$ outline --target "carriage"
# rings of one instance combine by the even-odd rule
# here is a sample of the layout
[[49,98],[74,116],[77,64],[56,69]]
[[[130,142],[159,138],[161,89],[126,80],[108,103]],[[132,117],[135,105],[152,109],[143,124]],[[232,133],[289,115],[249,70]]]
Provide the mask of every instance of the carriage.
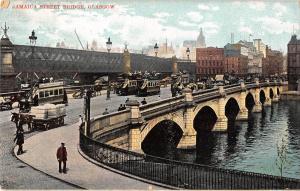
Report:
[[54,104],[46,104],[45,106],[41,106],[33,107],[31,108],[30,112],[22,112],[22,111],[18,113],[14,112],[12,112],[11,121],[16,123],[17,128],[26,124],[28,125],[28,130],[30,131],[39,129],[44,130],[46,130],[64,125],[64,118],[66,115],[65,107],[64,104],[52,105]]

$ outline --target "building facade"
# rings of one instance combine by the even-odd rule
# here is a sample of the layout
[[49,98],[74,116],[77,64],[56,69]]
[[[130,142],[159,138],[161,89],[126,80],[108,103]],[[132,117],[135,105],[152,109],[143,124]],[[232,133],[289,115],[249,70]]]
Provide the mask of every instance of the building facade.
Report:
[[289,82],[288,86],[289,90],[294,91],[298,89],[298,91],[300,91],[297,87],[300,80],[300,40],[299,38],[298,40],[296,35],[292,35],[291,39],[288,44],[287,65],[288,63],[288,82]]
[[242,76],[247,74],[248,69],[247,64],[248,66],[248,57],[243,55],[238,55],[236,56],[224,56],[224,72],[231,75]]
[[206,47],[208,48],[197,48],[196,51],[196,77],[199,78],[209,76],[213,77],[218,74],[224,74],[224,48],[210,47]]
[[270,76],[276,76],[283,75],[284,73],[284,58],[282,52],[276,50],[272,50],[268,47],[267,46],[266,52],[266,56],[263,60],[262,75],[267,77]]
[[255,39],[253,40],[254,44],[254,48],[255,47],[257,52],[262,54],[264,59],[265,57],[266,59],[267,49],[267,45],[264,44],[261,39]]
[[238,44],[229,44],[228,42],[228,44],[224,46],[224,72],[233,75],[242,76],[247,74],[248,70],[248,51],[242,45]]

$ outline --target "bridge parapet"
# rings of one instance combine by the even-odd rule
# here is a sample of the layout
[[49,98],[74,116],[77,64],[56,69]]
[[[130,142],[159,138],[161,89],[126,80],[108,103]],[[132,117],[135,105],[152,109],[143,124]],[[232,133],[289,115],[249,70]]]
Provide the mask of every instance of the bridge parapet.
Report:
[[182,95],[180,96],[178,96],[162,100],[151,103],[140,107],[141,112],[142,116],[144,119],[148,119],[159,115],[165,112],[171,112],[176,110],[186,105],[184,99],[186,98]]
[[[103,115],[97,116],[91,119],[91,124],[90,129],[88,133],[92,138],[97,139],[105,137],[106,135],[118,130],[118,129],[126,127],[130,124],[130,118],[131,110],[127,109],[123,111],[114,112],[106,115]],[[105,139],[101,139],[101,141],[105,142]]]

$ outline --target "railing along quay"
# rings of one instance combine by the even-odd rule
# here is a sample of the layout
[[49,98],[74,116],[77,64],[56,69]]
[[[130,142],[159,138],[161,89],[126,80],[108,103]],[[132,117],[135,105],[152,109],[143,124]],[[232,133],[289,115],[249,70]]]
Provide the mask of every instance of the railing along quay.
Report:
[[263,174],[241,171],[216,168],[202,165],[171,160],[133,152],[113,147],[107,144],[101,143],[86,136],[80,131],[80,148],[87,156],[95,160],[112,168],[149,180],[179,188],[190,189],[287,189],[300,189],[300,180]]

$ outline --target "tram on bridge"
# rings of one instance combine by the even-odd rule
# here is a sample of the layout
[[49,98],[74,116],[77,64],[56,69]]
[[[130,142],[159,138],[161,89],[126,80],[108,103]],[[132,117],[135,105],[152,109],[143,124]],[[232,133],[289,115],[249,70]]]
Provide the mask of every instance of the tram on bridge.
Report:
[[159,94],[160,92],[160,82],[161,76],[159,73],[155,73],[151,74],[147,73],[143,75],[143,80],[138,81],[138,85],[137,96],[145,96]]
[[160,93],[160,85],[161,75],[158,73],[150,73],[144,72],[146,73],[136,73],[122,74],[117,78],[116,93],[119,95],[129,95],[146,96]]

